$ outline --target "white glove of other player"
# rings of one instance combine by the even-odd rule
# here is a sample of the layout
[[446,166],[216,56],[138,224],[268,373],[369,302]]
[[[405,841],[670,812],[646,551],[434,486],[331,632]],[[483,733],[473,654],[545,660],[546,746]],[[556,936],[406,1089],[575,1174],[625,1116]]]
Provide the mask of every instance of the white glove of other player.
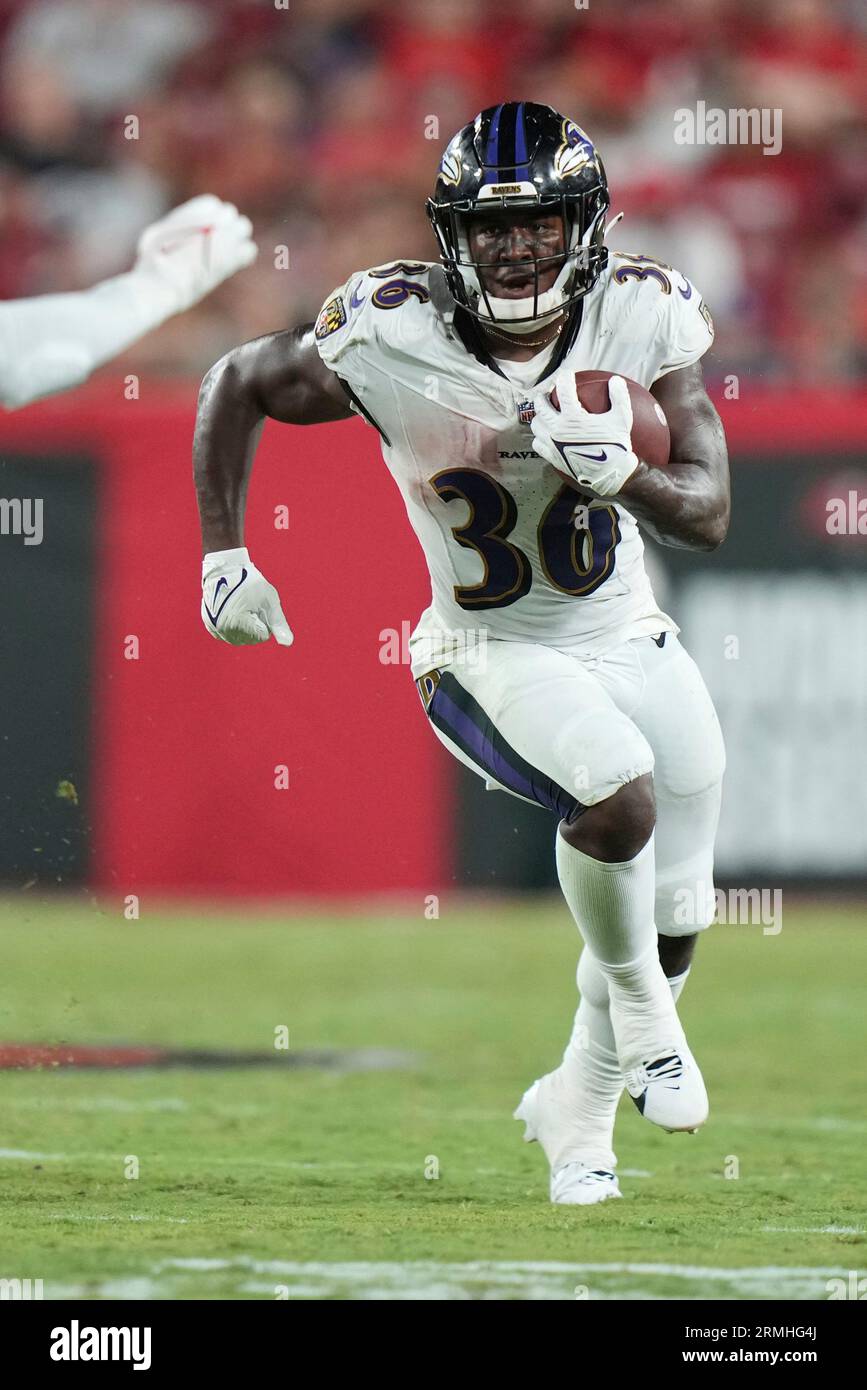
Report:
[[534,400],[535,415],[531,423],[536,452],[561,471],[565,472],[600,496],[617,494],[638,465],[638,459],[632,449],[631,434],[633,415],[627,383],[622,377],[612,376],[608,382],[610,409],[603,413],[594,413],[586,410],[579,402],[573,370],[563,369],[554,379],[560,410],[555,409],[544,392]]
[[277,592],[252,563],[246,546],[207,554],[204,558],[202,577],[203,595],[201,613],[203,623],[211,635],[233,645],[246,645],[267,641],[272,634],[280,645],[290,646],[294,639],[282,610]]
[[189,308],[238,271],[252,264],[259,251],[252,239],[252,223],[233,206],[208,193],[191,199],[145,230],[138,241],[138,257],[134,272],[165,296],[167,314],[181,312]]

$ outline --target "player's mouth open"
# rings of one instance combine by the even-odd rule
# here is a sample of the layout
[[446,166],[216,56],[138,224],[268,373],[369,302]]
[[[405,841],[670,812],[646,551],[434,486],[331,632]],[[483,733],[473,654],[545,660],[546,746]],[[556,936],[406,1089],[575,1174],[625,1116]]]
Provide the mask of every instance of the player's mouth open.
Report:
[[523,297],[533,292],[535,280],[532,272],[520,271],[511,271],[509,272],[501,272],[496,279],[496,290],[502,297]]

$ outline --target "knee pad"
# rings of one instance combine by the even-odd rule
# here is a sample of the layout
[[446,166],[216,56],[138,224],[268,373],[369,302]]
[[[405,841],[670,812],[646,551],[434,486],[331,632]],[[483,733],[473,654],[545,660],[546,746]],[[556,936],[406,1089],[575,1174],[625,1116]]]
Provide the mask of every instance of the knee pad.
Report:
[[696,796],[720,784],[725,770],[725,747],[721,728],[713,703],[695,662],[680,648],[654,687],[654,696],[641,711],[640,723],[655,751],[657,795],[675,798]]
[[715,715],[700,730],[690,729],[676,748],[668,747],[664,758],[657,759],[658,795],[674,798],[692,798],[721,787],[726,764],[725,750],[721,728]]
[[685,936],[706,930],[714,919],[716,907],[713,873],[713,844],[703,848],[688,859],[661,870],[657,867],[655,918],[657,929],[661,935],[673,937]]

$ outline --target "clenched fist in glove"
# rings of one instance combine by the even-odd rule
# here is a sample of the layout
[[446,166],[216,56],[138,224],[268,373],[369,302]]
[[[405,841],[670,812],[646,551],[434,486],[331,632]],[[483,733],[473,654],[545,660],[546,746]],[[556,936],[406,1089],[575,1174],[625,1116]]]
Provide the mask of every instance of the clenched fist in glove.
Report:
[[556,410],[544,392],[534,399],[535,415],[531,423],[536,452],[561,471],[565,472],[600,496],[616,495],[639,464],[632,447],[631,438],[633,415],[627,382],[621,377],[613,376],[608,381],[610,409],[602,414],[586,411],[578,399],[574,371],[565,368],[554,379],[560,409]]
[[191,199],[145,230],[139,239],[137,262],[133,273],[141,277],[158,293],[167,296],[166,313],[178,313],[190,307],[239,270],[249,266],[256,259],[258,249],[252,239],[252,223],[232,204],[224,202],[214,195],[204,194]]
[[252,563],[246,546],[207,554],[203,560],[201,617],[211,635],[233,645],[246,645],[267,641],[272,634],[280,645],[290,646],[294,639],[282,610],[277,592]]

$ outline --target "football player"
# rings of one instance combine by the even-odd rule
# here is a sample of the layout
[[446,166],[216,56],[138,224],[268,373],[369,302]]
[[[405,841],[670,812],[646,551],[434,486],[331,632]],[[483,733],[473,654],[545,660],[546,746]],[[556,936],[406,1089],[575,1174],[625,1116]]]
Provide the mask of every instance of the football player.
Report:
[[[252,563],[243,539],[244,500],[256,441],[264,417],[299,425],[339,419],[355,410],[374,426],[430,568],[433,598],[411,639],[412,669],[431,728],[450,752],[495,787],[548,808],[557,814],[556,861],[561,888],[585,943],[578,970],[580,1005],[561,1064],[529,1087],[515,1113],[548,1156],[552,1202],[586,1205],[620,1195],[613,1144],[614,1116],[624,1085],[645,1119],[670,1131],[694,1131],[708,1116],[707,1092],[675,1009],[698,934],[710,921],[713,850],[724,762],[721,730],[700,673],[677,639],[678,625],[657,607],[644,567],[640,526],[664,544],[706,552],[721,544],[730,519],[727,455],[720,420],[703,387],[700,359],[713,340],[712,323],[698,291],[684,275],[645,256],[608,251],[604,240],[609,198],[602,160],[577,124],[543,105],[510,101],[484,111],[447,145],[428,212],[441,250],[441,265],[402,261],[354,273],[327,300],[316,322],[249,343],[221,359],[202,384],[194,462],[204,544],[202,618],[210,634],[232,644],[293,640],[276,592]],[[590,414],[577,401],[574,373],[588,368],[620,373],[650,389],[669,420],[672,447],[669,467],[650,469],[632,450],[630,398],[622,377],[610,380],[608,413]]]
[[84,291],[46,295],[0,303],[0,401],[9,410],[82,384],[99,367],[166,320],[199,302],[222,282],[255,260],[258,250],[252,239],[252,223],[233,206],[210,194],[195,197],[146,229],[139,239],[135,268]]

